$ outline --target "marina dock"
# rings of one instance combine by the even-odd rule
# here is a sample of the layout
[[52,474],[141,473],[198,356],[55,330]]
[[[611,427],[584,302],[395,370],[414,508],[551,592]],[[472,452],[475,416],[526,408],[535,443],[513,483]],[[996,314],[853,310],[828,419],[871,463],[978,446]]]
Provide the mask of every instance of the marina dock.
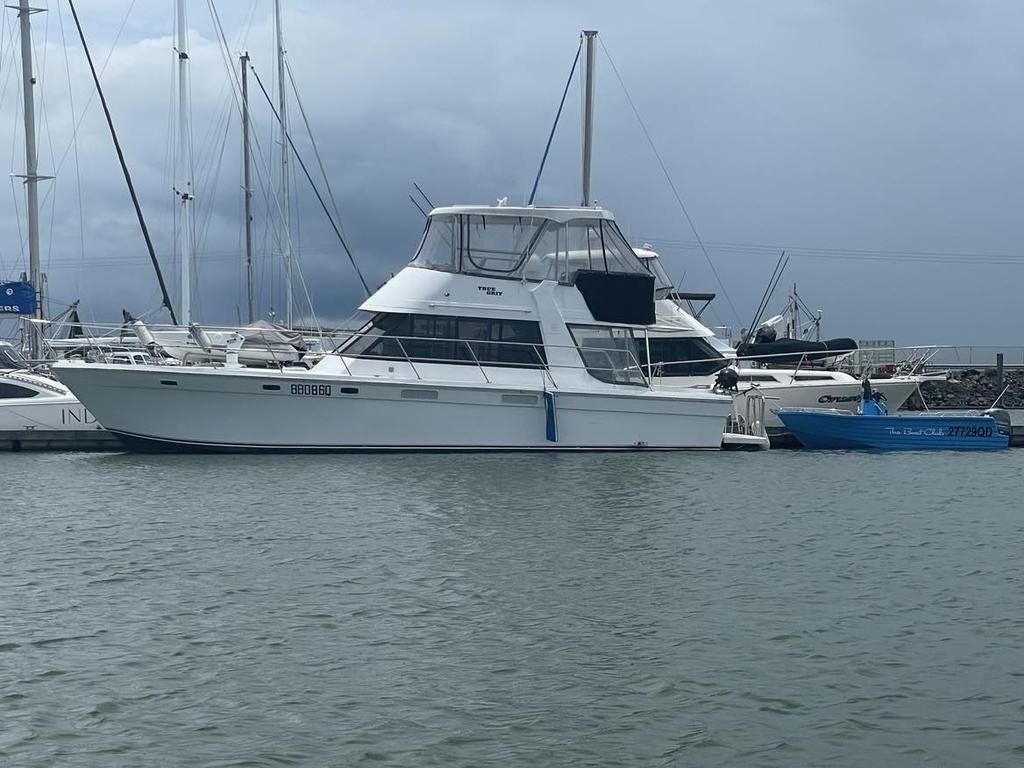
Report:
[[122,446],[114,436],[101,429],[71,430],[26,430],[0,431],[0,451],[22,452],[41,451],[115,451],[122,450]]

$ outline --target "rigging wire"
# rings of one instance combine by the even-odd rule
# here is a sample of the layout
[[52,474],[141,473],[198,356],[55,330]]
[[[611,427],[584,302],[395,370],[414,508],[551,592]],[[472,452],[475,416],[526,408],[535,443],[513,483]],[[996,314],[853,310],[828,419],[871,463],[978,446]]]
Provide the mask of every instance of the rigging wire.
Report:
[[[304,161],[298,151],[289,133],[288,143],[294,154],[313,190],[338,239],[350,261],[367,295],[371,295],[371,291],[358,266],[350,249],[332,216]],[[254,67],[252,71],[261,91],[267,100],[275,119],[281,120],[271,98]]]
[[538,187],[563,109],[576,70],[583,44],[583,38],[581,37],[559,105],[547,141],[528,201],[527,205],[533,205]]
[[[88,111],[96,91],[91,91],[72,131],[72,139],[67,145],[53,171],[54,176],[59,175],[67,158],[69,152]],[[104,75],[129,19],[137,0],[132,0],[127,10],[104,61],[99,70],[100,78]],[[44,195],[42,204],[45,204],[50,187]]]
[[[254,129],[250,135],[258,158],[266,162],[265,168],[253,163],[253,168],[264,201],[269,209],[274,208],[279,216],[265,217],[263,225],[263,237],[265,241],[272,228],[275,238],[282,243],[287,242],[291,245],[291,233],[283,228],[284,214],[282,202],[277,195],[270,191],[272,173],[270,169],[273,159],[274,140],[270,139],[271,153],[265,153],[258,134]],[[220,46],[220,50],[232,84],[232,95],[240,116],[242,108],[240,98],[241,87],[238,74],[235,69],[229,45],[214,0],[207,0]],[[265,262],[261,260],[260,283],[267,272]],[[255,1],[250,8],[250,26],[255,12]],[[271,311],[274,303],[272,295],[269,304]],[[314,308],[310,304],[310,310],[315,314]],[[274,293],[273,285],[268,292]],[[284,205],[291,204],[285,200]]]
[[740,317],[710,256],[704,244],[673,180],[624,82],[602,38],[597,38],[619,83],[649,145],[663,173],[675,199],[697,241],[704,256],[737,322],[741,322]]
[[292,71],[289,59],[285,59],[285,67],[307,134],[330,201],[340,229],[344,235],[344,228],[341,214],[338,206],[316,142]]
[[[84,265],[86,252],[84,217],[84,203],[82,193],[80,159],[78,146],[77,135],[73,134],[72,140],[74,155],[76,190],[78,205],[80,260]],[[76,117],[68,49],[63,21],[63,13],[61,9],[61,4],[58,0],[57,10],[62,47],[64,54],[65,71],[68,87],[69,106],[73,125]],[[75,280],[76,290],[80,290],[77,274]]]
[[163,305],[167,308],[173,323],[178,324],[160,267],[131,177],[130,172],[120,145],[109,109],[101,87],[99,77],[95,68],[73,0],[68,0],[68,4],[71,11],[96,88],[96,92],[99,96],[110,132],[133,204],[137,217],[157,278],[161,292]]
[[749,340],[751,329],[755,328],[766,306],[770,299],[770,295],[776,275],[780,272],[780,267],[783,267],[783,263],[785,256],[785,251],[779,257],[766,284],[760,300],[756,308],[751,321],[747,327],[748,331],[744,336],[743,341],[744,343]]

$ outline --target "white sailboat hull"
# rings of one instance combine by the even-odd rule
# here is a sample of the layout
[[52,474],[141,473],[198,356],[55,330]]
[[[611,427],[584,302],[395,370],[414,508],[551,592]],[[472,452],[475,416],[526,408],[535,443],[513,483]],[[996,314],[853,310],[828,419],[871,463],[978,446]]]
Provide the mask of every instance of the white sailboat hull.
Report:
[[[627,388],[628,392],[554,390],[552,410],[541,387],[433,382],[361,377],[318,376],[310,371],[268,371],[58,363],[54,371],[108,428],[131,449],[146,451],[356,451],[379,450],[587,450],[654,449],[719,449],[730,400],[697,392],[688,395]],[[549,439],[552,418],[555,440]]]

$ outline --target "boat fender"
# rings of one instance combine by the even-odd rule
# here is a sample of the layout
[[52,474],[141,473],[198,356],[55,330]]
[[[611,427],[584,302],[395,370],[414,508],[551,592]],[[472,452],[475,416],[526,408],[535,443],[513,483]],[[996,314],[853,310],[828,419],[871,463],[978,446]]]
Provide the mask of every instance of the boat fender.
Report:
[[156,340],[144,322],[140,320],[135,320],[132,324],[133,331],[141,343],[151,352],[156,348]]
[[557,431],[556,408],[555,404],[554,393],[547,391],[543,393],[545,407],[546,425],[546,439],[550,442],[557,442]]
[[213,345],[211,340],[207,333],[196,323],[189,324],[189,334],[193,339],[203,350],[208,352],[211,351]]

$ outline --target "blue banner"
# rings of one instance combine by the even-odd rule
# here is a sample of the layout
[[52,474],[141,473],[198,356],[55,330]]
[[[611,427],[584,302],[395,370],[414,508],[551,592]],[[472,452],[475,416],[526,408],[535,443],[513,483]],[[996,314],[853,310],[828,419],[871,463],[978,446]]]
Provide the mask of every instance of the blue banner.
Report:
[[29,315],[36,310],[36,300],[35,293],[31,285],[26,282],[6,282],[0,284],[0,314]]

